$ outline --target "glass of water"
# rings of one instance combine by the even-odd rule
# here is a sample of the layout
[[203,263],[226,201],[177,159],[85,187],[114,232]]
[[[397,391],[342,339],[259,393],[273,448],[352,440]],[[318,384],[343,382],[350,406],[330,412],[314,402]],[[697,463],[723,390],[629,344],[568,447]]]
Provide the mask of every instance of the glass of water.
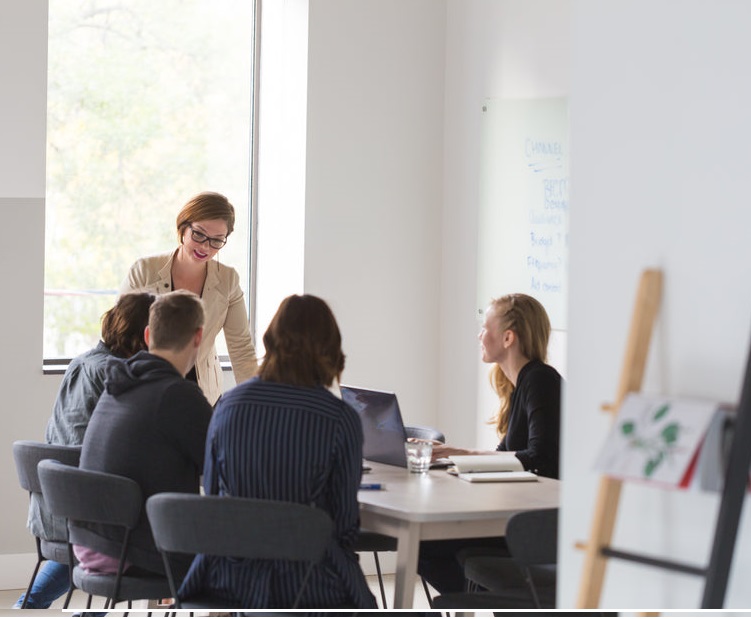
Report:
[[421,441],[407,441],[405,444],[405,450],[407,461],[407,466],[410,473],[426,474],[429,470],[432,454],[433,443]]

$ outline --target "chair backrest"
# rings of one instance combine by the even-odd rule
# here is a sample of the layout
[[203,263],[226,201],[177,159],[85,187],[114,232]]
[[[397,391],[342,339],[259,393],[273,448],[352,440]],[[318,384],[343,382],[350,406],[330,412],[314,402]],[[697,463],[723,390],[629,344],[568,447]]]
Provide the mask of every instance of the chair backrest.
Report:
[[[333,522],[326,512],[309,506],[295,503],[224,496],[205,496],[182,493],[161,493],[149,497],[145,506],[157,548],[161,551],[177,608],[182,606],[169,557],[169,553],[200,554],[238,558],[298,561],[307,563],[307,569],[292,606],[296,608],[301,600],[314,566],[322,560],[333,533]],[[206,607],[215,607],[211,602]]]
[[322,559],[333,534],[333,521],[324,511],[305,505],[286,502],[222,496],[204,496],[182,493],[159,493],[148,498],[146,510],[157,547],[160,551],[233,557],[298,561],[317,563]]
[[[52,460],[42,460],[38,466],[38,472],[44,497],[48,508],[52,514],[73,521],[121,526],[131,531],[137,525],[143,506],[142,492],[139,485],[134,481],[123,476],[81,469]],[[71,529],[71,542],[76,541]]]
[[436,440],[441,442],[445,442],[445,435],[440,431],[434,428],[426,426],[405,426],[405,431],[407,438],[413,438],[425,440]]
[[557,564],[557,556],[558,509],[542,509],[522,512],[513,515],[508,521],[506,531],[506,541],[510,552],[515,562],[523,566]]
[[22,488],[32,493],[42,493],[37,470],[37,466],[40,461],[47,459],[53,459],[65,464],[77,467],[80,459],[81,446],[54,445],[35,441],[20,440],[13,443],[13,454],[19,482]]

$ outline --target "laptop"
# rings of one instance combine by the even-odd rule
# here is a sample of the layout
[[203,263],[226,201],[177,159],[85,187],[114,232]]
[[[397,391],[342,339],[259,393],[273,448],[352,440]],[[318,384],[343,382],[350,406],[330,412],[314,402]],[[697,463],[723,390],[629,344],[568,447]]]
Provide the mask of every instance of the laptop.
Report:
[[342,399],[350,405],[359,415],[362,423],[364,437],[363,452],[364,459],[385,464],[403,467],[407,466],[404,444],[407,438],[397,398],[394,393],[378,391],[356,387],[341,385]]
[[[362,423],[364,437],[363,456],[366,460],[407,468],[407,464],[404,446],[407,436],[397,398],[394,393],[377,391],[363,388],[341,385],[342,399],[350,405],[359,415]],[[452,462],[447,459],[440,459],[431,463],[430,468],[447,468]]]

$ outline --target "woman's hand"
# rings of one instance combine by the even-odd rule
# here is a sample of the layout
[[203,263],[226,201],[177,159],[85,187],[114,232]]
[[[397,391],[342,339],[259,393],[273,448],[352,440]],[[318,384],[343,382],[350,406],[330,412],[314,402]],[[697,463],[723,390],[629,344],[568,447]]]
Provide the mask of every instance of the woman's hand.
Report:
[[449,458],[456,455],[469,455],[473,452],[467,449],[455,447],[434,441],[432,456],[432,461],[444,458]]
[[435,461],[439,459],[446,458],[457,455],[494,455],[500,453],[496,451],[491,451],[475,450],[451,446],[436,440],[423,439],[410,437],[406,440],[409,442],[424,442],[431,443],[433,446],[431,461]]

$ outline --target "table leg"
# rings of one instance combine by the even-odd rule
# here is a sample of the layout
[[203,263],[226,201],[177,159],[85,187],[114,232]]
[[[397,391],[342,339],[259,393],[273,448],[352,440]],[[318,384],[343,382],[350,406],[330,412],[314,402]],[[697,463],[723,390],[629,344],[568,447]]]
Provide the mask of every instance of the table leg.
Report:
[[417,567],[420,539],[420,523],[414,522],[401,522],[397,539],[397,562],[395,578],[394,609],[408,609],[414,606],[414,591],[417,574]]

